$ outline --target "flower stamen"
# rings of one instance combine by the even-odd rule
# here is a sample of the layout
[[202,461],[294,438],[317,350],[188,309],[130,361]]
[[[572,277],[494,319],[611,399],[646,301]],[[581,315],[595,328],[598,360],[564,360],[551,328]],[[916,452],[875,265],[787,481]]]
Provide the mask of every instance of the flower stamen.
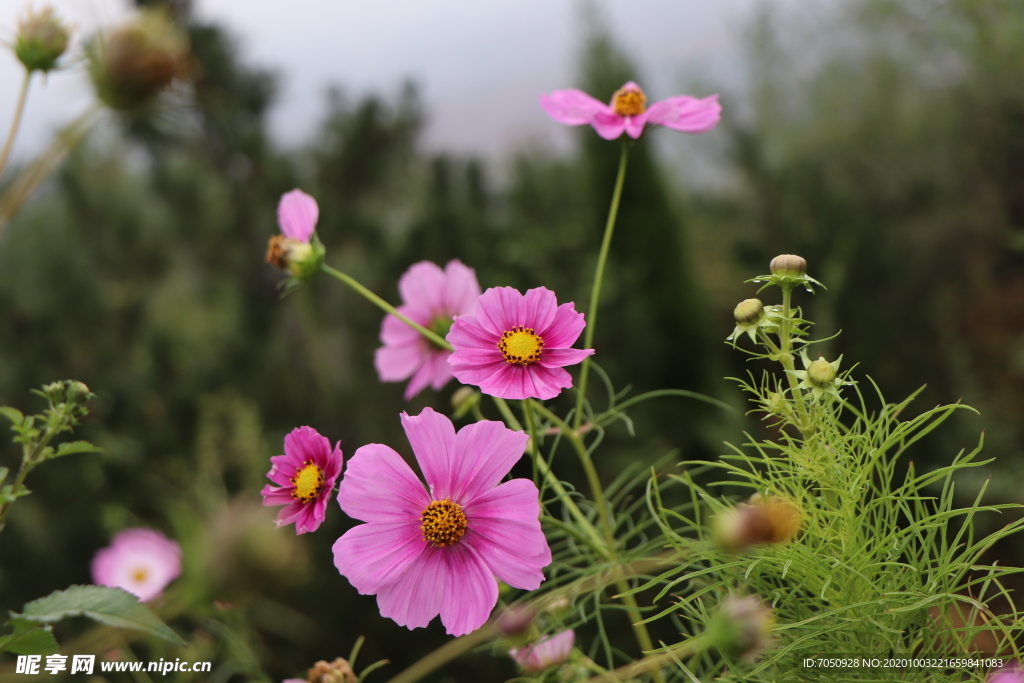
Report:
[[544,344],[543,338],[534,333],[534,329],[517,326],[509,330],[505,331],[497,345],[507,363],[525,366],[540,359]]
[[646,97],[643,91],[637,85],[629,84],[621,88],[613,94],[612,106],[615,113],[620,116],[636,116],[642,114],[646,109]]
[[460,505],[447,498],[439,501],[432,501],[424,511],[421,517],[422,522],[421,527],[424,541],[432,543],[436,547],[443,547],[457,543],[465,533],[468,525],[466,517]]
[[291,495],[305,504],[317,498],[325,481],[324,473],[321,469],[311,461],[305,461],[302,468],[296,471],[296,475],[289,480],[295,485]]

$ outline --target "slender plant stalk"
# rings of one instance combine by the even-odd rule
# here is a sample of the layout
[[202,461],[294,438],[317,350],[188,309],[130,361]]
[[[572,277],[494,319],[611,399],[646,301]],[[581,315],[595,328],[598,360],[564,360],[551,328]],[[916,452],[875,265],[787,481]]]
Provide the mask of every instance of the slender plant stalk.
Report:
[[781,285],[783,302],[783,320],[779,330],[780,351],[779,358],[789,382],[792,394],[795,401],[799,420],[796,426],[806,439],[813,432],[813,427],[810,422],[806,409],[802,393],[798,385],[797,379],[794,374],[795,368],[792,339],[792,317],[791,298],[793,285]]
[[427,328],[413,321],[406,316],[398,312],[395,307],[390,304],[350,276],[324,263],[320,268],[323,272],[341,281],[371,302],[387,313],[393,315],[400,320],[417,331],[432,343],[444,349],[452,350],[451,346],[446,340]]
[[698,636],[675,646],[647,656],[642,659],[618,668],[613,671],[590,678],[586,683],[612,683],[634,679],[644,674],[653,672],[657,675],[660,669],[673,663],[681,657],[688,657],[707,648],[706,639]]
[[[586,312],[587,320],[583,348],[592,348],[604,271],[615,227],[627,165],[628,151],[627,143],[623,142],[617,176],[594,277],[589,305]],[[589,356],[583,360],[581,369],[573,428],[578,430],[582,421],[583,405],[585,398],[590,360]]]
[[2,152],[0,152],[0,174],[2,174],[10,155],[18,131],[27,101],[27,96],[32,75],[32,71],[25,69],[25,75],[20,90],[12,122]]
[[[58,432],[49,425],[31,452],[23,451],[23,456],[20,468],[13,485],[11,491],[15,493],[20,490],[29,473],[40,463],[38,459],[39,455],[50,443]],[[14,501],[0,505],[0,532],[4,530],[7,515]]]

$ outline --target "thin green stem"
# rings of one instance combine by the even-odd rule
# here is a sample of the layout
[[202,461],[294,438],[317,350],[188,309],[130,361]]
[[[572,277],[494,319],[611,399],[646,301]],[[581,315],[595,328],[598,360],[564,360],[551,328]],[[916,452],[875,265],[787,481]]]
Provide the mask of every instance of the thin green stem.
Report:
[[[586,313],[587,319],[583,348],[593,348],[593,341],[596,325],[599,302],[604,273],[616,222],[627,165],[628,151],[628,143],[623,142],[617,176],[594,277],[589,305]],[[581,423],[589,370],[590,359],[588,357],[583,360],[578,388],[576,409],[574,417],[574,429],[578,430]]]
[[814,430],[810,423],[803,396],[794,373],[795,367],[793,355],[792,330],[792,318],[791,298],[793,285],[781,285],[783,296],[783,302],[782,321],[778,335],[780,343],[779,348],[779,358],[787,377],[796,406],[799,422],[795,425],[806,439]]
[[493,625],[488,624],[478,630],[450,641],[426,656],[391,679],[387,683],[414,683],[443,665],[493,638],[496,634]]
[[26,104],[28,92],[32,74],[31,70],[26,69],[25,74],[20,90],[13,119],[2,152],[0,152],[0,175],[3,172],[12,150],[14,141],[17,135]]
[[[49,444],[58,432],[52,425],[48,425],[39,440],[30,452],[25,447],[20,468],[12,487],[11,491],[14,496],[21,490],[28,475],[40,462],[39,455]],[[5,527],[7,514],[14,501],[10,501],[0,506],[0,533]]]
[[320,268],[323,272],[341,281],[387,313],[394,316],[417,331],[432,343],[442,348],[451,351],[452,347],[446,340],[427,328],[413,321],[406,316],[398,312],[396,308],[377,295],[350,276],[324,263]]

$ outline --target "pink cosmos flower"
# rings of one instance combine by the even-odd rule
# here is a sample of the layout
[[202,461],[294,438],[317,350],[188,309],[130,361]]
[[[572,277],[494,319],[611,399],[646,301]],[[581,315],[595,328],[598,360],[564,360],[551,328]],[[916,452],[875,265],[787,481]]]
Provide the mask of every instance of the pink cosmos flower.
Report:
[[[399,282],[399,290],[404,303],[396,309],[403,315],[444,337],[449,333],[454,316],[473,313],[481,291],[474,271],[457,260],[451,260],[443,270],[432,262],[424,261],[410,266]],[[396,382],[411,378],[403,397],[408,401],[429,384],[435,390],[440,390],[453,377],[447,361],[451,351],[435,345],[393,315],[387,315],[382,322],[380,338],[384,345],[375,351],[375,365],[382,382]]]
[[624,131],[632,138],[639,138],[646,124],[656,124],[687,133],[702,133],[711,130],[719,122],[721,109],[717,94],[701,99],[688,96],[677,96],[646,106],[646,96],[637,84],[630,81],[617,91],[608,105],[577,89],[559,90],[540,98],[541,107],[556,121],[568,125],[590,124],[602,138],[610,140],[620,137]]
[[302,242],[309,243],[319,218],[319,209],[316,200],[311,196],[298,189],[295,189],[281,196],[277,210],[278,220],[282,234],[287,238]]
[[181,548],[178,544],[157,531],[144,528],[129,528],[118,533],[109,545],[96,553],[91,562],[93,584],[121,588],[137,596],[144,603],[158,597],[166,586],[181,574]]
[[295,522],[296,534],[315,531],[325,518],[327,504],[344,462],[339,442],[331,449],[329,440],[310,427],[304,426],[295,429],[283,439],[285,454],[271,457],[272,468],[267,475],[277,486],[266,485],[262,491],[263,504],[267,506],[286,505],[275,520],[277,528]]
[[546,669],[563,663],[568,660],[574,646],[575,637],[573,630],[567,630],[554,635],[543,637],[533,643],[522,648],[512,648],[508,654],[528,673],[539,673]]
[[1005,668],[991,673],[986,683],[1024,683],[1024,671],[1014,663],[1010,668]]
[[426,626],[438,613],[449,635],[464,635],[482,626],[498,600],[497,578],[516,588],[535,590],[544,579],[542,568],[551,563],[551,553],[539,522],[539,492],[533,482],[524,478],[500,482],[524,452],[527,436],[496,421],[482,421],[463,427],[457,434],[449,418],[426,407],[419,416],[401,415],[403,426],[428,486],[422,484],[402,457],[386,445],[372,444],[360,448],[351,459],[337,499],[348,516],[367,522],[346,532],[333,546],[335,566],[361,594],[376,594],[381,614],[410,629]]
[[558,306],[555,294],[544,287],[531,289],[524,295],[510,287],[489,288],[479,299],[476,314],[458,316],[447,338],[454,350],[448,361],[454,375],[461,383],[479,386],[482,393],[508,399],[522,399],[532,397],[546,400],[557,396],[561,390],[572,386],[571,376],[562,367],[579,363],[595,351],[569,348],[577,339],[585,326],[584,316],[574,310],[573,302]]

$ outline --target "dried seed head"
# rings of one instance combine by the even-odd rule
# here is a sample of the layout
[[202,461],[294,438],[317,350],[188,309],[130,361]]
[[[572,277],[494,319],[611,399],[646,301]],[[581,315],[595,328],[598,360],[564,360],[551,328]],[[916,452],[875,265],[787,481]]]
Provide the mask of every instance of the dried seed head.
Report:
[[71,33],[69,28],[55,12],[53,8],[48,6],[37,12],[32,10],[20,21],[13,48],[17,58],[29,72],[38,71],[48,72],[56,67],[56,62],[67,50]]

